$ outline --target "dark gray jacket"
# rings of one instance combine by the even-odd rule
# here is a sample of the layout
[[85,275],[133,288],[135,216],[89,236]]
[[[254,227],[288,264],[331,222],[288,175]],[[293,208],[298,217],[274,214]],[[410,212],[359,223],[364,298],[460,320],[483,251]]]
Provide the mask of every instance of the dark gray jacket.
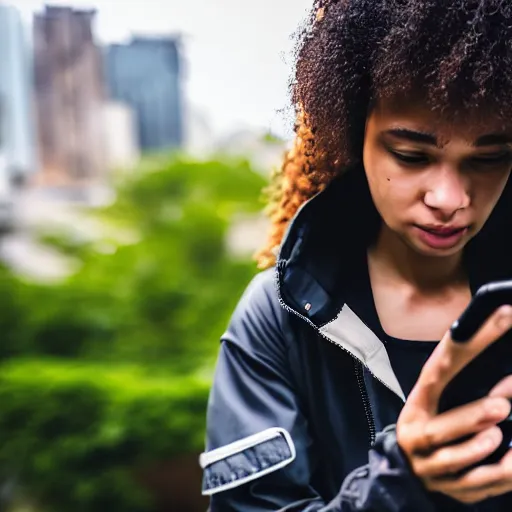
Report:
[[236,309],[222,341],[208,408],[207,445],[200,462],[204,470],[203,494],[211,496],[211,512],[292,512],[406,511],[457,510],[458,504],[444,497],[427,493],[411,472],[396,442],[394,427],[405,398],[391,365],[384,345],[344,302],[343,283],[350,278],[351,260],[376,232],[379,221],[368,193],[363,172],[359,169],[349,171],[303,207],[292,222],[281,248],[276,268],[259,274],[249,286]]

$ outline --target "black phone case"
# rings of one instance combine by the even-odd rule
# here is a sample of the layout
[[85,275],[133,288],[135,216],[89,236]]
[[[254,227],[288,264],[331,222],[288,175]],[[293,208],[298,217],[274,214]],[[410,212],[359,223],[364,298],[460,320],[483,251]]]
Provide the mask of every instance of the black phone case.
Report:
[[469,305],[457,321],[451,326],[451,336],[454,341],[459,343],[463,343],[469,340],[485,322],[494,311],[503,305],[512,304],[512,280],[488,283],[480,288],[472,299]]
[[[439,412],[443,412],[476,400],[485,397],[496,384],[505,377],[512,374],[512,332],[509,331],[464,368],[449,384],[444,391],[439,404]],[[480,288],[472,300],[469,306],[451,328],[452,339],[456,342],[463,343],[469,340],[485,322],[494,311],[504,304],[512,304],[512,281],[503,281],[490,283]],[[511,418],[504,421],[499,426],[503,434],[503,439],[498,449],[479,464],[486,464],[498,462],[508,450],[512,440],[512,414]]]
[[[505,377],[512,374],[512,335],[508,333],[488,348],[478,357],[466,366],[448,385],[442,394],[439,406],[440,413],[476,400],[485,397],[496,384]],[[503,432],[503,439],[498,449],[480,464],[486,464],[498,462],[508,450],[512,439],[512,417],[498,425]]]

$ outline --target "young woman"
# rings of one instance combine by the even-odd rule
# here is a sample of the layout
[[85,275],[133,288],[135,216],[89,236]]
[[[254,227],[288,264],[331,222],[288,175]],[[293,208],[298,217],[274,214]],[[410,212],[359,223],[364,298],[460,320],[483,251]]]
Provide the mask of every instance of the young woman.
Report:
[[485,397],[440,414],[437,402],[450,379],[512,326],[511,306],[501,307],[469,343],[459,346],[446,334],[480,284],[512,276],[512,203],[512,2],[502,0],[317,0],[298,44],[296,70],[292,91],[298,117],[296,141],[276,182],[271,240],[258,259],[262,267],[271,267],[259,274],[242,297],[222,341],[208,412],[207,449],[200,459],[204,470],[203,493],[211,496],[211,512],[291,512],[512,510],[512,456],[508,454],[494,464],[479,464],[501,444],[502,432],[497,425],[509,415],[512,384],[506,377]]

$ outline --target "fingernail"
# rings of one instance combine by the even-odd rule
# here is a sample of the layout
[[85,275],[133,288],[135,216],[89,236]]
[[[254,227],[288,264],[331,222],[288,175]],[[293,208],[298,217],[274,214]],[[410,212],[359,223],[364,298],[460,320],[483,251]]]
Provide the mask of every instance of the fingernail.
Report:
[[512,325],[512,307],[508,306],[505,307],[501,309],[503,310],[500,313],[500,317],[498,321],[498,327],[503,330],[511,329]]
[[507,417],[502,421],[508,421],[508,422],[512,421],[512,402],[509,398],[509,409]]
[[499,438],[496,432],[491,433],[483,440],[482,445],[482,449],[485,450],[489,450],[493,448],[498,444]]
[[496,399],[491,399],[489,409],[492,415],[500,417],[508,415],[510,413],[511,405],[508,400],[501,398]]

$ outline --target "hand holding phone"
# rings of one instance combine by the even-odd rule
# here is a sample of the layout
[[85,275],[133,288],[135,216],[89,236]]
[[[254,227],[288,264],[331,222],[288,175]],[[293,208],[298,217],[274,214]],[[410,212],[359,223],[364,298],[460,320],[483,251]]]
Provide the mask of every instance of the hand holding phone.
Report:
[[496,309],[503,305],[512,305],[512,280],[507,280],[488,283],[480,288],[472,299],[470,303],[459,319],[455,321],[450,330],[452,340],[458,343],[462,343],[466,342],[472,338]]
[[[439,411],[443,412],[487,396],[493,387],[501,380],[512,373],[512,333],[508,331],[466,366],[447,386],[440,400]],[[452,340],[458,344],[463,344],[471,340],[482,327],[488,318],[500,307],[506,305],[512,305],[512,280],[487,283],[479,289],[459,319],[455,321],[450,330]],[[503,440],[498,450],[485,460],[482,464],[497,462],[507,452],[512,441],[512,415],[499,425],[503,435]]]
[[[483,360],[493,360],[494,348],[501,342],[512,327],[512,306],[502,306],[492,313],[475,335],[465,343],[459,338],[455,343],[448,331],[425,364],[415,386],[408,397],[397,423],[397,441],[409,461],[410,467],[427,489],[445,494],[463,503],[475,503],[488,497],[501,495],[512,491],[512,450],[501,458],[495,454],[503,443],[503,436],[500,427],[510,413],[510,379],[503,379],[500,371],[510,373],[510,358],[501,358],[493,368],[499,367],[499,371],[486,371],[485,364],[481,366]],[[507,351],[512,350],[510,344],[503,343],[502,347]],[[498,462],[480,467],[484,461]],[[467,368],[472,368],[472,372],[466,373]],[[500,386],[501,392],[494,393]],[[493,389],[493,396],[488,395]]]

